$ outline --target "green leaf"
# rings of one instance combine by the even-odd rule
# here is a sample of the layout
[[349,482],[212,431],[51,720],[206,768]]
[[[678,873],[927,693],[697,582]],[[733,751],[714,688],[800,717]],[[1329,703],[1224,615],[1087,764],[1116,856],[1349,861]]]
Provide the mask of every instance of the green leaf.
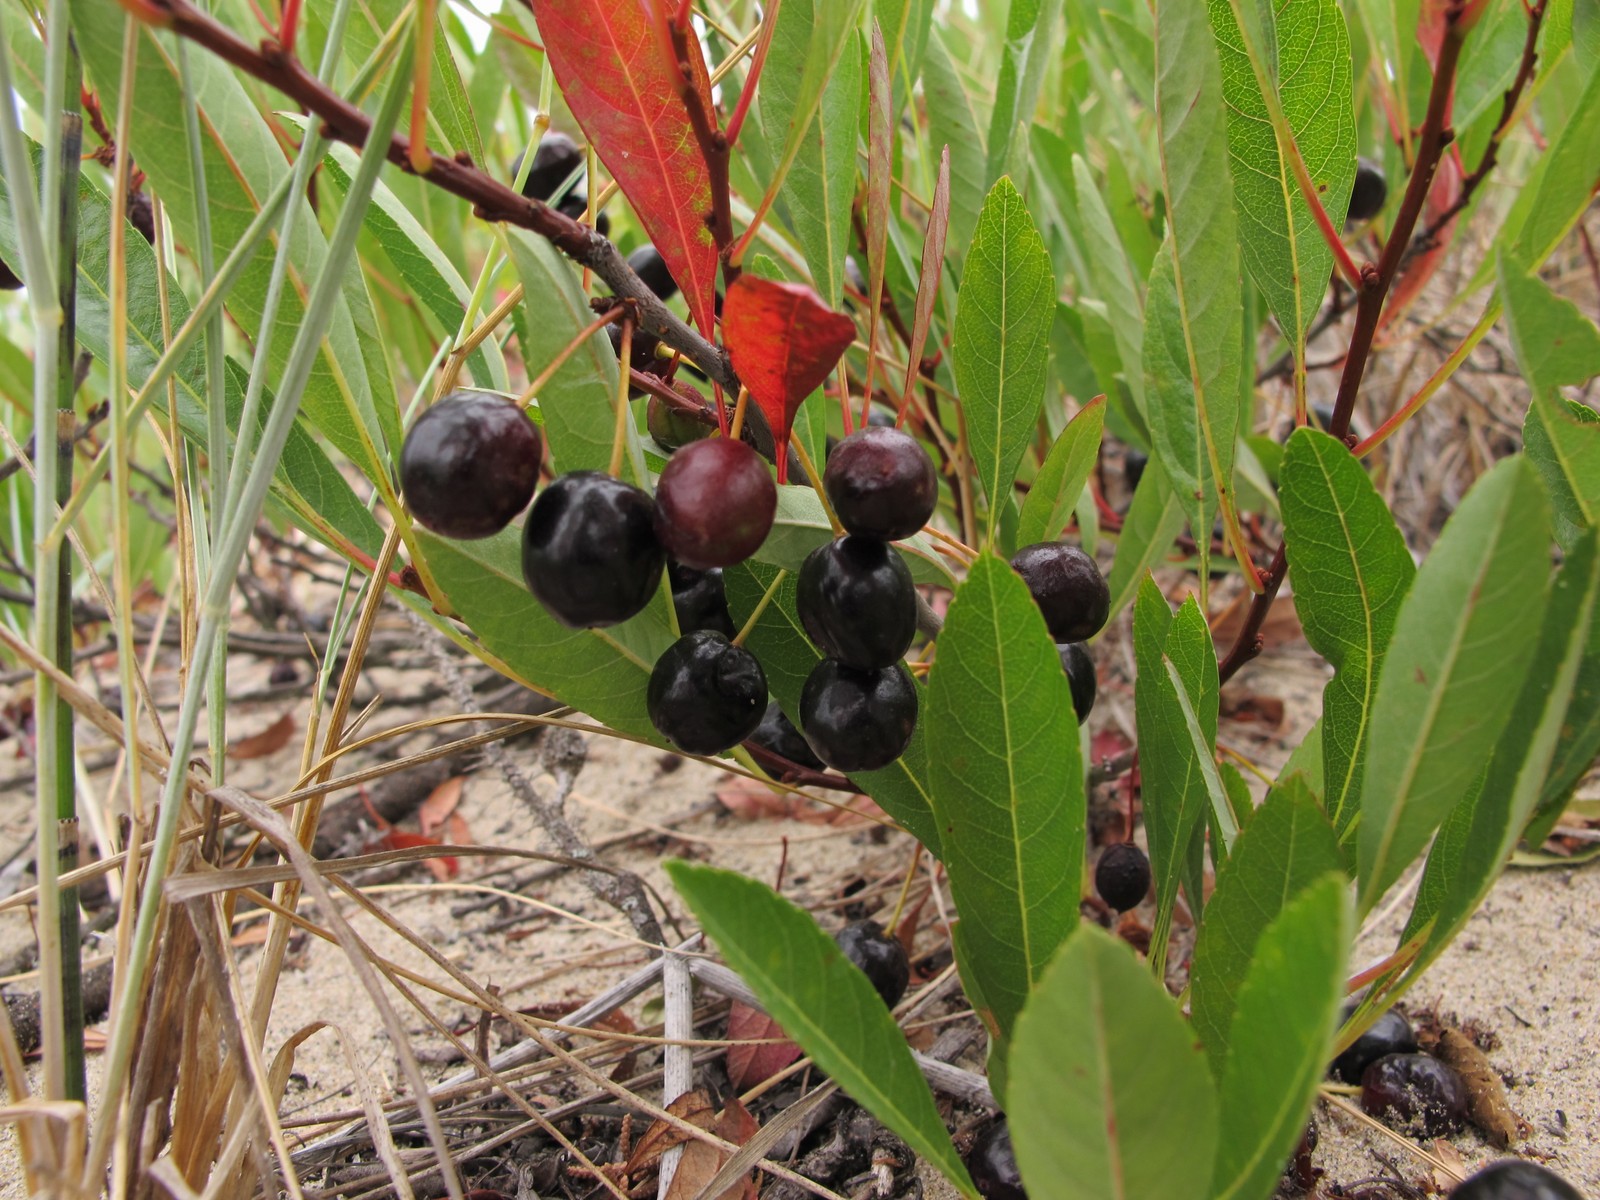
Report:
[[1286,904],[1256,942],[1248,972],[1237,994],[1237,1014],[1225,1063],[1218,1080],[1219,1136],[1211,1193],[1214,1200],[1269,1200],[1276,1192],[1285,1165],[1302,1134],[1332,1050],[1344,993],[1346,948],[1353,930],[1346,881],[1341,870],[1323,876]]
[[1242,256],[1246,267],[1292,345],[1299,346],[1322,304],[1334,257],[1279,146],[1259,78],[1264,76],[1277,91],[1277,101],[1325,210],[1336,224],[1343,221],[1354,177],[1357,142],[1352,104],[1352,67],[1348,32],[1337,0],[1288,0],[1261,14],[1262,20],[1275,22],[1264,43],[1246,35],[1234,16],[1235,3],[1249,10],[1256,0],[1209,0],[1210,21],[1218,48],[1227,113],[1227,135]]
[[[855,36],[864,0],[796,0],[781,7],[756,97],[763,129],[770,145],[783,148],[778,155],[779,166],[797,156],[823,102],[824,90],[844,59],[856,49]],[[848,134],[852,178],[855,148],[854,126]],[[859,78],[859,59],[854,66]],[[837,135],[846,131],[830,130]]]
[[961,914],[962,977],[979,979],[989,1010],[985,1022],[1003,1038],[1007,1036],[1047,961],[1078,922],[1086,811],[1078,732],[1067,681],[1055,645],[1025,584],[1002,560],[987,554],[980,557],[951,603],[928,685],[924,722],[930,747],[929,766],[934,808],[954,901]]
[[1303,779],[1294,775],[1270,792],[1238,839],[1224,868],[1220,871],[1196,941],[1191,976],[1191,1010],[1193,1024],[1208,1052],[1214,1073],[1221,1078],[1228,1060],[1239,995],[1256,959],[1256,946],[1268,928],[1294,899],[1329,872],[1343,870],[1335,833]]
[[978,1195],[950,1140],[931,1093],[900,1030],[871,983],[808,914],[757,881],[734,872],[670,860],[664,865],[674,884],[728,962],[757,995],[769,1013],[809,1056],[855,1100],[897,1134],[971,1200]]
[[[1037,106],[1047,63],[1055,52],[1055,33],[1061,10],[1061,0],[1012,0],[1007,13],[1007,23],[988,135],[987,177],[993,180],[1009,172],[1021,175],[1025,169],[1027,144],[1026,130],[1032,123],[1034,111]],[[1017,136],[1020,125],[1024,136]]]
[[[1157,97],[1169,233],[1153,267],[1147,292],[1144,361],[1148,410],[1156,449],[1194,530],[1211,529],[1212,500],[1231,508],[1234,448],[1239,433],[1242,305],[1223,95],[1216,46],[1203,7],[1189,0],[1158,0],[1156,5]],[[1210,540],[1202,536],[1202,580]]]
[[1016,537],[1018,544],[1026,545],[1058,538],[1067,518],[1081,496],[1099,453],[1104,420],[1105,398],[1101,396],[1092,401],[1076,414],[1056,440],[1034,480],[1022,506]]
[[[862,90],[862,55],[857,44],[847,48],[822,93],[818,114],[802,141],[782,191],[789,215],[816,288],[830,307],[840,308],[845,281],[845,257],[851,241],[851,211],[857,180],[856,161]],[[780,31],[791,10],[786,4],[779,14]],[[793,9],[804,9],[804,0]]]
[[1519,457],[1498,463],[1476,483],[1445,526],[1403,603],[1374,703],[1358,840],[1362,912],[1368,912],[1433,835],[1439,824],[1475,783],[1509,717],[1536,641],[1547,594],[1550,532],[1550,508],[1533,470]]
[[1218,1127],[1215,1092],[1200,1049],[1170,996],[1139,964],[1128,947],[1094,925],[1085,925],[1063,946],[1018,1023],[1005,1106],[1018,1162],[1033,1200],[1199,1200],[1207,1198]]
[[645,696],[653,663],[675,638],[660,600],[625,624],[607,629],[573,630],[558,623],[528,591],[520,568],[520,528],[514,526],[489,539],[458,541],[440,538],[417,525],[414,532],[429,569],[453,609],[477,635],[486,658],[507,675],[577,708],[612,728],[647,738],[653,744],[664,744],[647,716]]
[[1534,817],[1524,836],[1530,846],[1539,847],[1549,835],[1550,830],[1565,810],[1575,787],[1600,755],[1600,603],[1596,603],[1587,648],[1580,666],[1567,712]]
[[1183,511],[1158,461],[1150,460],[1136,490],[1119,536],[1108,584],[1112,598],[1110,613],[1114,616],[1131,601],[1149,571],[1163,561],[1183,526]]
[[1197,913],[1202,905],[1203,845],[1207,811],[1220,791],[1213,760],[1218,710],[1218,667],[1204,616],[1192,597],[1175,616],[1151,576],[1145,574],[1133,611],[1136,672],[1135,705],[1145,821],[1157,898],[1157,911],[1152,927],[1152,962],[1158,966],[1165,962],[1168,935],[1180,885]]
[[1600,93],[1600,70],[1592,73],[1570,119],[1560,128],[1543,160],[1543,172],[1537,187],[1527,188],[1508,217],[1500,240],[1503,248],[1508,234],[1516,237],[1507,254],[1510,262],[1527,272],[1543,264],[1588,208],[1600,178]]
[[977,472],[990,503],[985,534],[992,539],[1002,500],[1009,495],[1017,465],[1031,437],[1042,402],[1048,367],[1048,341],[1054,312],[1055,284],[1047,251],[1012,180],[1002,177],[989,193],[966,260],[954,330],[955,375]]
[[1361,809],[1361,785],[1379,674],[1402,602],[1415,575],[1415,565],[1396,524],[1361,464],[1335,439],[1306,426],[1291,436],[1280,474],[1286,550],[1295,585],[1295,603],[1308,643],[1334,667],[1336,674],[1323,691],[1323,765],[1327,811],[1341,837],[1351,836]]
[[975,108],[938,30],[929,37],[923,67],[923,86],[928,118],[928,140],[935,150],[948,145],[951,158],[950,222],[947,237],[947,254],[952,263],[960,264],[976,229],[988,185],[984,143]]
[[[1496,744],[1481,787],[1459,802],[1434,842],[1401,944],[1427,929],[1428,937],[1405,976],[1409,987],[1442,953],[1478,907],[1503,868],[1542,796],[1559,745],[1568,731],[1572,702],[1588,644],[1600,627],[1600,555],[1596,551],[1596,534],[1588,533],[1574,547],[1552,585],[1532,661],[1508,724]],[[1590,760],[1600,745],[1600,731],[1591,731]]]
[[[754,625],[745,643],[762,664],[770,693],[793,723],[799,726],[799,699],[806,679],[823,657],[805,634],[796,615],[796,573],[791,571],[779,584],[770,602]],[[852,778],[896,821],[939,858],[940,841],[927,780],[924,718],[920,719],[909,746],[899,760],[877,771],[855,773]],[[777,576],[777,568],[754,560],[725,569],[724,578],[730,608],[736,627],[743,628]],[[926,692],[920,700],[926,713]]]
[[1565,548],[1570,548],[1585,530],[1600,528],[1600,415],[1582,405],[1535,394],[1524,422],[1524,445],[1527,458],[1536,467],[1553,501],[1555,538]]
[[1143,345],[1145,315],[1142,291],[1144,279],[1135,272],[1098,186],[1083,158],[1074,154],[1072,165],[1086,254],[1091,265],[1092,277],[1085,281],[1105,304],[1107,320],[1111,327],[1122,367],[1122,377],[1127,385],[1140,420],[1148,424],[1144,398]]

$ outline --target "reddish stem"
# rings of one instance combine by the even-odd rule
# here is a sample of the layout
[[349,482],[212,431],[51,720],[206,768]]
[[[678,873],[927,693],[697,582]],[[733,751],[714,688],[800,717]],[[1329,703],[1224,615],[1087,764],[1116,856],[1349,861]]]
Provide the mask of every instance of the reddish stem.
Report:
[[292,53],[295,47],[301,7],[301,0],[285,0],[283,5],[279,31],[279,40],[286,51]]
[[737,104],[726,130],[726,142],[730,148],[737,145],[739,134],[757,90],[757,86],[766,61],[781,5],[781,0],[773,0],[763,26],[762,33],[756,45],[752,63],[744,81]]

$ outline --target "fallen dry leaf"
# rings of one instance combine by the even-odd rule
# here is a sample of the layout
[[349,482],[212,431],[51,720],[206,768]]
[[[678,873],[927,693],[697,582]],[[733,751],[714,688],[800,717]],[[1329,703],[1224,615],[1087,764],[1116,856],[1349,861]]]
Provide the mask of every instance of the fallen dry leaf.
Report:
[[[686,1145],[664,1200],[691,1200],[702,1192],[729,1157],[715,1146],[696,1140]],[[742,1147],[759,1128],[759,1124],[739,1102],[737,1096],[733,1096],[717,1119],[713,1130],[726,1141]],[[712,1200],[756,1200],[757,1192],[755,1174],[751,1173]]]
[[425,835],[434,834],[455,811],[461,799],[465,777],[455,776],[446,780],[432,791],[419,808],[420,832]]
[[1521,1134],[1522,1121],[1510,1107],[1502,1080],[1482,1050],[1460,1030],[1447,1027],[1441,1030],[1435,1054],[1459,1073],[1467,1088],[1470,1105],[1469,1116],[1491,1142],[1503,1149],[1515,1142]]
[[227,752],[229,757],[239,760],[255,759],[275,753],[287,744],[295,729],[295,722],[291,713],[284,713],[279,719],[262,731],[244,738],[230,746]]
[[[689,1140],[689,1135],[663,1120],[657,1119],[645,1132],[636,1143],[625,1167],[626,1174],[632,1176],[656,1165],[665,1151]],[[705,1091],[696,1089],[679,1096],[665,1107],[668,1112],[702,1129],[711,1130],[717,1116]]]
[[759,1039],[785,1038],[784,1030],[768,1014],[735,1001],[730,1007],[728,1022],[728,1039],[742,1043],[727,1047],[726,1064],[730,1081],[734,1088],[741,1092],[767,1080],[795,1061],[801,1054],[800,1047],[789,1041],[748,1044]]

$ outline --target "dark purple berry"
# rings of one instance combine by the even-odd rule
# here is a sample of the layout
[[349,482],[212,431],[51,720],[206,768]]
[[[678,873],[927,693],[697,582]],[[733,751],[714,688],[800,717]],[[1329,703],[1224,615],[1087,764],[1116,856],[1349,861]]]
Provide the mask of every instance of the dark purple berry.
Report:
[[1583,1200],[1582,1195],[1571,1184],[1540,1165],[1516,1159],[1505,1159],[1490,1164],[1470,1177],[1450,1193],[1451,1200]]
[[648,432],[660,447],[670,453],[690,443],[710,437],[715,431],[716,426],[706,424],[688,413],[672,407],[656,396],[651,396],[647,404],[646,415]]
[[767,682],[756,657],[718,632],[700,631],[683,635],[656,662],[647,689],[647,710],[654,727],[676,747],[688,753],[707,755],[722,753],[751,735],[761,721],[767,698]]
[[[1415,1053],[1419,1047],[1413,1028],[1407,1019],[1397,1011],[1389,1010],[1382,1014],[1373,1025],[1334,1060],[1331,1069],[1335,1077],[1347,1084],[1360,1084],[1368,1066],[1386,1055]],[[1347,1021],[1354,1011],[1353,1006],[1344,1013]]]
[[1309,1118],[1304,1131],[1286,1168],[1286,1181],[1294,1188],[1308,1193],[1315,1185],[1320,1173],[1313,1164],[1313,1154],[1319,1142],[1319,1132],[1314,1118]]
[[965,1160],[971,1177],[979,1192],[987,1200],[1027,1200],[1027,1194],[1022,1183],[1006,1121],[1002,1116],[982,1132],[974,1143]]
[[1106,624],[1110,609],[1109,588],[1094,559],[1077,547],[1057,541],[1032,544],[1022,549],[1011,559],[1011,566],[1027,584],[1044,617],[1052,637],[1059,643],[1085,641],[1094,636]]
[[127,219],[141,235],[147,243],[154,245],[155,235],[153,203],[149,195],[141,190],[130,194],[127,201]]
[[667,556],[654,532],[654,504],[649,495],[636,487],[596,471],[576,471],[560,476],[539,495],[523,527],[522,571],[532,593],[556,619],[574,629],[615,625],[643,611],[656,591]]
[[[540,142],[522,190],[527,198],[545,202],[577,171],[585,165],[584,150],[568,135],[555,131],[547,131]],[[510,173],[513,181],[523,165],[520,153],[512,164]]]
[[[659,344],[659,338],[636,326],[633,331],[631,340],[629,366],[636,370],[653,374],[659,374],[664,364],[656,357],[656,349]],[[614,323],[605,328],[614,353],[621,359],[621,326]],[[638,390],[630,387],[630,395],[638,395]]]
[[656,531],[662,543],[676,560],[699,569],[730,566],[746,560],[760,548],[772,526],[777,504],[777,489],[768,467],[754,450],[740,441],[719,437],[695,441],[675,452],[660,475],[656,490]]
[[1130,493],[1136,491],[1142,478],[1149,461],[1148,454],[1130,447],[1125,450],[1123,461],[1123,475],[1126,486]]
[[1068,680],[1074,710],[1078,723],[1082,725],[1093,708],[1097,695],[1097,678],[1095,665],[1085,645],[1077,642],[1057,645],[1060,661]]
[[850,534],[890,541],[910,537],[921,529],[932,515],[937,501],[937,476],[932,462],[923,447],[909,435],[896,429],[870,426],[847,437],[829,457],[824,474],[825,490],[841,523]]
[[853,922],[839,931],[835,939],[847,958],[865,974],[888,1008],[892,1008],[904,995],[909,983],[910,968],[905,949],[897,939],[887,935],[879,923],[870,919]]
[[7,263],[0,261],[0,290],[14,291],[21,289],[24,285],[23,281]]
[[484,538],[497,533],[528,505],[538,482],[542,440],[538,428],[517,405],[486,394],[456,392],[435,404],[414,421],[401,447],[399,483],[408,509],[419,523],[443,536],[460,539]]
[[1397,1127],[1427,1137],[1443,1136],[1460,1128],[1466,1121],[1469,1109],[1469,1099],[1466,1087],[1459,1073],[1439,1060],[1423,1054],[1407,1053],[1387,1055],[1370,1064],[1362,1076],[1361,1105],[1364,1111]]
[[813,669],[804,686],[799,707],[800,727],[808,743],[823,763],[845,772],[877,770],[896,760],[904,751],[915,731],[918,709],[918,692],[908,671],[900,663],[878,670],[860,670],[826,658]]
[[1150,888],[1152,877],[1150,862],[1145,852],[1133,843],[1119,843],[1108,846],[1102,853],[1095,869],[1095,888],[1103,901],[1118,912],[1125,912],[1138,906],[1145,898]]
[[681,634],[706,629],[719,632],[731,639],[735,632],[727,602],[722,569],[698,570],[669,561],[668,569],[676,615]]
[[659,299],[666,301],[680,290],[659,252],[653,245],[645,245],[633,251],[627,260],[631,268]]
[[897,551],[882,541],[847,535],[814,549],[803,563],[797,585],[797,611],[807,635],[827,656],[861,670],[888,667],[901,659],[916,634],[916,596],[912,575]]
[[816,756],[804,738],[785,715],[777,701],[772,701],[755,731],[750,736],[749,741],[794,764],[816,770],[822,770],[825,766]]
[[[572,191],[556,205],[558,211],[576,221],[581,221],[585,219],[588,207],[587,191],[580,188]],[[603,210],[594,215],[594,229],[603,237],[608,235],[610,226],[608,214]]]
[[1381,166],[1372,160],[1363,156],[1358,157],[1346,222],[1355,223],[1369,220],[1381,213],[1387,198],[1387,181]]

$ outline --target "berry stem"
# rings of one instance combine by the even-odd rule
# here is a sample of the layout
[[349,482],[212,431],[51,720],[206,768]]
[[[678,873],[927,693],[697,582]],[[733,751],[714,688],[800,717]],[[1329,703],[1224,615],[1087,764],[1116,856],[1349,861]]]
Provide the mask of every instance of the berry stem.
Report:
[[[519,407],[525,408],[554,375],[589,338],[624,314],[625,308],[619,305],[602,314],[587,326],[554,357],[520,395],[517,402]],[[627,374],[625,357],[623,373]]]
[[741,386],[737,397],[734,414],[728,436],[736,441],[741,435],[749,397],[749,393],[747,387]]
[[779,569],[757,605],[732,640],[732,645],[742,647],[750,633],[773,599],[788,573],[786,569]]
[[915,878],[920,861],[922,845],[914,840],[911,860],[906,870],[904,879],[893,911],[885,929],[886,936],[893,937],[904,912],[912,883]]
[[841,536],[844,530],[827,496],[822,483],[822,478],[810,458],[801,439],[795,438],[791,443],[803,469],[818,497],[830,522],[835,536]]
[[[631,413],[628,400],[630,377],[628,370],[619,370],[617,395],[615,401],[616,417],[612,450],[608,472],[612,477],[620,478],[626,442],[628,423]],[[624,363],[630,362],[633,336],[633,322],[631,315],[625,314],[622,319],[620,361]]]

